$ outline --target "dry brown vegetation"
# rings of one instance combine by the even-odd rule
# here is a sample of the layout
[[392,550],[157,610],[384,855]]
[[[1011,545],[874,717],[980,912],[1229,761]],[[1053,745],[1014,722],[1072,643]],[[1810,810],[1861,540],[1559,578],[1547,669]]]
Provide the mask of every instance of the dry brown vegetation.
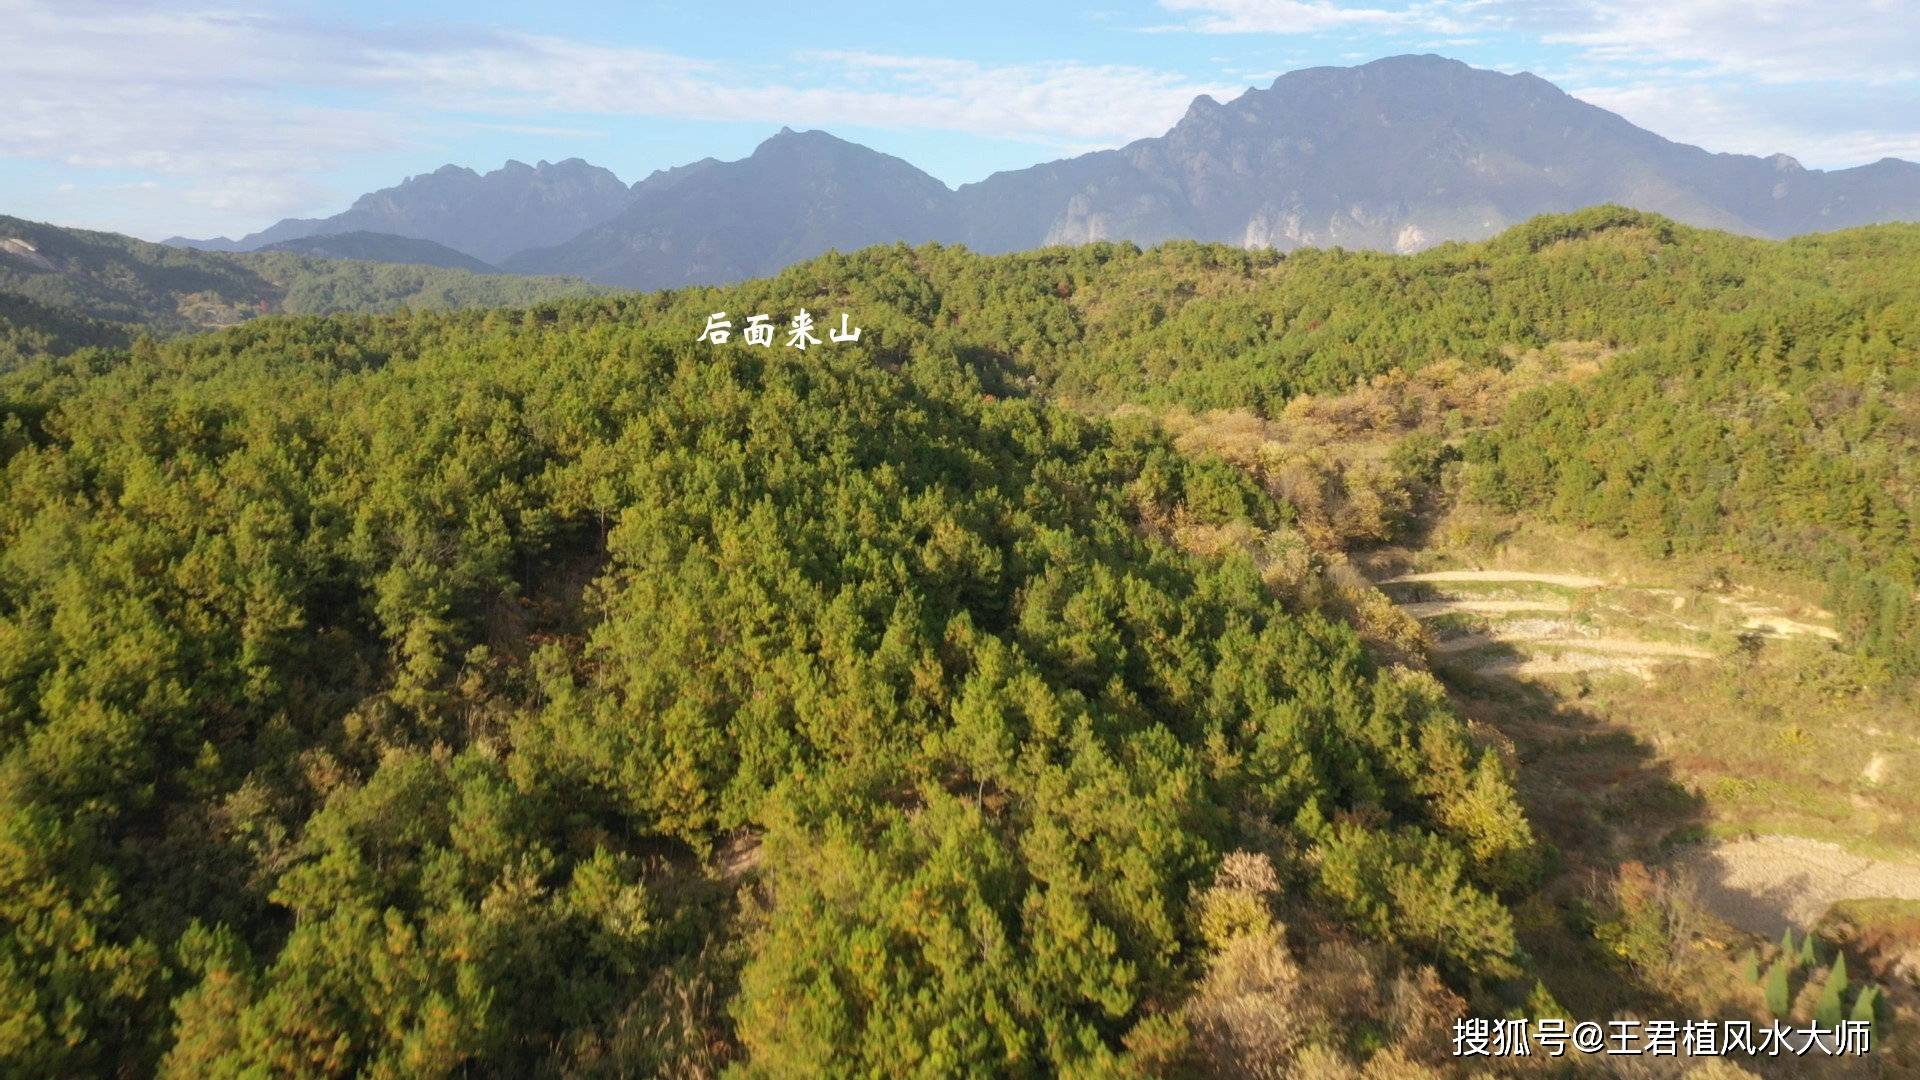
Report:
[[1579,380],[1599,371],[1612,352],[1594,343],[1566,343],[1514,355],[1507,370],[1444,360],[1409,372],[1396,370],[1374,377],[1358,388],[1340,394],[1296,396],[1269,420],[1243,408],[1195,414],[1175,407],[1160,416],[1161,424],[1188,453],[1214,454],[1244,468],[1299,513],[1299,527],[1316,549],[1333,552],[1400,539],[1436,479],[1444,447],[1436,441],[1489,427],[1517,392],[1553,380]]
[[1215,952],[1207,972],[1178,1015],[1184,1037],[1143,1062],[1151,1069],[1276,1080],[1364,1077],[1374,1080],[1409,1080],[1447,1076],[1452,1020],[1466,1008],[1429,967],[1400,967],[1382,951],[1335,935],[1301,940],[1276,918],[1284,888],[1266,855],[1237,851],[1224,858],[1212,886],[1195,899],[1200,932]]

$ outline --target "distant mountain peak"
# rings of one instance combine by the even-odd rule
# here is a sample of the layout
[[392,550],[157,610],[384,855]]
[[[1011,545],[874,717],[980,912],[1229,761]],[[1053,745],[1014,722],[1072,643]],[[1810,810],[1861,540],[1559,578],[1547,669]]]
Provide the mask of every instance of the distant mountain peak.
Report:
[[1459,60],[1431,53],[1410,53],[1382,57],[1366,63],[1350,67],[1331,66],[1314,70],[1352,73],[1353,78],[1366,78],[1381,75],[1412,78],[1458,78],[1495,75],[1507,78],[1513,77],[1497,70],[1476,68]]
[[180,245],[238,251],[254,250],[297,239],[359,233],[431,241],[489,266],[518,251],[555,244],[618,214],[628,204],[629,188],[613,172],[573,157],[560,163],[531,166],[516,159],[484,174],[453,163],[357,198],[347,211],[323,219],[289,219],[237,241],[183,241]]
[[1387,68],[1442,69],[1464,71],[1487,70],[1474,68],[1462,61],[1433,53],[1409,53],[1391,55],[1375,59],[1350,70]]
[[1128,239],[1143,245],[1180,237],[1279,248],[1331,245],[1410,252],[1449,239],[1478,240],[1536,215],[1617,202],[1698,225],[1773,236],[1920,215],[1920,187],[1892,168],[1815,173],[1772,159],[1706,152],[1666,140],[1530,74],[1506,75],[1433,54],[1406,54],[1354,66],[1301,68],[1221,105],[1200,96],[1167,134],[1066,160],[995,175],[959,190],[969,246],[999,252],[1042,244]]
[[505,264],[509,271],[543,273],[546,266],[571,265],[602,282],[647,287],[729,281],[777,272],[783,266],[833,249],[850,250],[876,243],[957,239],[961,231],[951,217],[953,193],[940,181],[903,160],[819,130],[796,131],[785,126],[740,160],[725,162],[709,159],[653,174],[634,186],[631,204],[619,216],[558,246],[520,253]]
[[913,177],[908,183],[926,182],[944,191],[946,186],[902,159],[818,129],[799,131],[784,126],[779,132],[760,143],[744,161],[756,161],[817,170],[875,170],[891,173],[900,178]]
[[1197,114],[1212,113],[1223,109],[1222,104],[1209,94],[1203,93],[1196,96],[1189,104],[1186,115],[1191,116]]
[[791,146],[810,146],[822,147],[829,146],[852,147],[870,152],[877,152],[863,146],[840,138],[827,131],[816,129],[797,131],[791,127],[783,126],[778,132],[764,140],[756,147],[756,151],[772,147]]

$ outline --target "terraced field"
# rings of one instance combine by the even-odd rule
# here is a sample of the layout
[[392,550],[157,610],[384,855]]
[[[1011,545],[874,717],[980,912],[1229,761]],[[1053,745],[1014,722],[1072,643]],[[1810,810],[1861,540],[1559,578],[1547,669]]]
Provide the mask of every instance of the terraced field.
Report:
[[[1888,786],[1904,778],[1913,748],[1859,750],[1868,743],[1897,745],[1885,729],[1864,721],[1852,733],[1777,721],[1792,711],[1773,706],[1753,673],[1784,665],[1783,656],[1820,657],[1842,641],[1829,612],[1751,587],[1686,588],[1527,566],[1392,574],[1376,584],[1426,631],[1429,661],[1464,700],[1516,743],[1549,813],[1566,807],[1573,834],[1588,829],[1597,861],[1654,856],[1687,881],[1702,905],[1732,925],[1772,938],[1785,926],[1811,927],[1837,902],[1867,898],[1920,900],[1920,861],[1908,843],[1863,853],[1857,841],[1890,812]],[[1791,779],[1759,771],[1758,762],[1792,762],[1811,756],[1809,770]],[[1801,804],[1809,815],[1769,814],[1752,806],[1769,790],[1776,801]],[[1717,707],[1692,705],[1699,686],[1730,686]],[[1725,750],[1742,743],[1754,753],[1744,764]],[[1843,764],[1849,743],[1864,760],[1859,766]],[[1831,739],[1836,752],[1819,754],[1815,739]]]
[[1378,583],[1399,606],[1427,628],[1436,665],[1463,667],[1478,674],[1514,677],[1618,673],[1649,681],[1664,666],[1716,659],[1771,638],[1811,637],[1831,641],[1840,639],[1827,613],[1747,590],[1718,593],[1618,582],[1572,573],[1517,568],[1437,571],[1396,575]]

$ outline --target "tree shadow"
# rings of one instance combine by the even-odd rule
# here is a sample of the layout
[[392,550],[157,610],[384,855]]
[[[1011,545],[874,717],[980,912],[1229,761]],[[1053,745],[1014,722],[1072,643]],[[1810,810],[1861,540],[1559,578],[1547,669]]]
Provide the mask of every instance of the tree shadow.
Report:
[[1706,800],[1683,783],[1658,751],[1627,726],[1604,717],[1583,703],[1589,677],[1571,676],[1547,683],[1482,672],[1479,667],[1523,660],[1526,654],[1508,645],[1493,642],[1466,655],[1435,655],[1432,665],[1460,712],[1481,732],[1510,750],[1516,790],[1538,835],[1553,849],[1549,872],[1533,902],[1518,920],[1522,943],[1534,961],[1535,973],[1560,1003],[1581,1018],[1610,1016],[1625,1010],[1653,1016],[1684,1016],[1689,1009],[1648,975],[1601,949],[1591,930],[1604,914],[1608,884],[1625,863],[1663,864],[1676,848],[1704,837],[1708,818]]

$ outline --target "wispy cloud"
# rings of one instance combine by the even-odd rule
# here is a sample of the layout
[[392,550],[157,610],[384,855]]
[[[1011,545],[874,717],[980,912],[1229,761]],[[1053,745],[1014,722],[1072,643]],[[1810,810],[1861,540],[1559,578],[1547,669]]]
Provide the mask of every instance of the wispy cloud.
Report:
[[559,137],[573,139],[605,139],[610,135],[607,131],[589,128],[546,125],[527,123],[512,123],[477,121],[465,121],[464,126],[472,130],[495,131],[518,134]]
[[[448,123],[548,134],[578,133],[547,121],[553,114],[945,131],[1030,142],[1059,153],[1155,133],[1170,125],[1197,93],[1229,93],[1232,87],[1138,66],[1078,63],[994,64],[949,58],[857,52],[803,52],[772,58],[764,68],[720,63],[660,50],[490,29],[406,31],[211,8],[161,8],[83,0],[0,0],[0,21],[23,43],[0,68],[0,98],[14,105],[0,132],[0,156],[44,160],[84,169],[145,171],[169,177],[188,202],[260,216],[312,208],[310,176],[351,155],[405,147]],[[316,91],[357,104],[320,108],[307,102]]]
[[786,78],[673,54],[588,43],[566,38],[505,34],[449,51],[384,51],[367,76],[442,106],[507,114],[559,112],[704,120],[859,126],[901,130],[941,130],[1050,144],[1128,138],[1165,129],[1196,94],[1221,91],[1225,84],[1197,83],[1177,74],[1135,66],[1076,63],[989,64],[963,59],[850,51],[801,51],[784,57]]
[[1717,150],[1756,153],[1787,152],[1809,164],[1835,166],[1868,162],[1884,156],[1920,157],[1920,4],[1912,0],[1598,0],[1541,6],[1500,0],[1479,9],[1480,15],[1574,52],[1568,71],[1556,74],[1569,91],[1669,137]]
[[1484,14],[1510,16],[1514,25],[1535,29],[1545,43],[1576,46],[1588,59],[1623,66],[1681,63],[1716,76],[1733,76],[1777,84],[1840,79],[1854,84],[1907,82],[1920,79],[1920,4],[1906,0],[1607,0],[1603,2],[1554,4],[1544,9],[1516,3],[1481,9]]
[[[0,0],[0,21],[11,33],[5,64],[0,64],[0,99],[10,106],[0,129],[0,155],[108,174],[136,172],[156,181],[136,197],[116,195],[107,213],[89,217],[112,220],[155,207],[173,207],[175,219],[195,219],[193,208],[247,218],[275,215],[305,204],[320,192],[310,177],[348,156],[395,147],[405,143],[417,125],[398,111],[375,107],[319,106],[284,95],[288,71],[311,81],[340,76],[348,33],[229,11],[159,12],[144,6],[72,0],[56,5],[34,0]],[[101,185],[82,183],[76,192],[101,191]]]
[[1607,85],[1568,85],[1569,92],[1672,139],[1708,148],[1758,154],[1785,152],[1813,168],[1869,163],[1886,156],[1920,160],[1920,102],[1864,104],[1856,99],[1824,102],[1826,109],[1804,92],[1794,109],[1767,106],[1746,95],[1711,84],[1687,80],[1658,80]]
[[1334,0],[1160,0],[1159,7],[1184,19],[1178,23],[1147,28],[1158,31],[1181,30],[1212,34],[1256,34],[1305,35],[1344,30],[1411,30],[1447,34],[1461,33],[1465,25],[1454,12],[1473,6],[1469,3],[1427,2],[1393,6],[1345,3]]
[[1890,82],[1920,80],[1920,4],[1913,0],[1429,0],[1400,4],[1338,0],[1159,0],[1158,7],[1182,20],[1160,28],[1215,34],[1309,35],[1344,30],[1392,31],[1421,30],[1453,46],[1479,44],[1470,34],[1507,31],[1546,44],[1576,48],[1588,61],[1633,66],[1679,62],[1707,72],[1781,83],[1827,79]]

